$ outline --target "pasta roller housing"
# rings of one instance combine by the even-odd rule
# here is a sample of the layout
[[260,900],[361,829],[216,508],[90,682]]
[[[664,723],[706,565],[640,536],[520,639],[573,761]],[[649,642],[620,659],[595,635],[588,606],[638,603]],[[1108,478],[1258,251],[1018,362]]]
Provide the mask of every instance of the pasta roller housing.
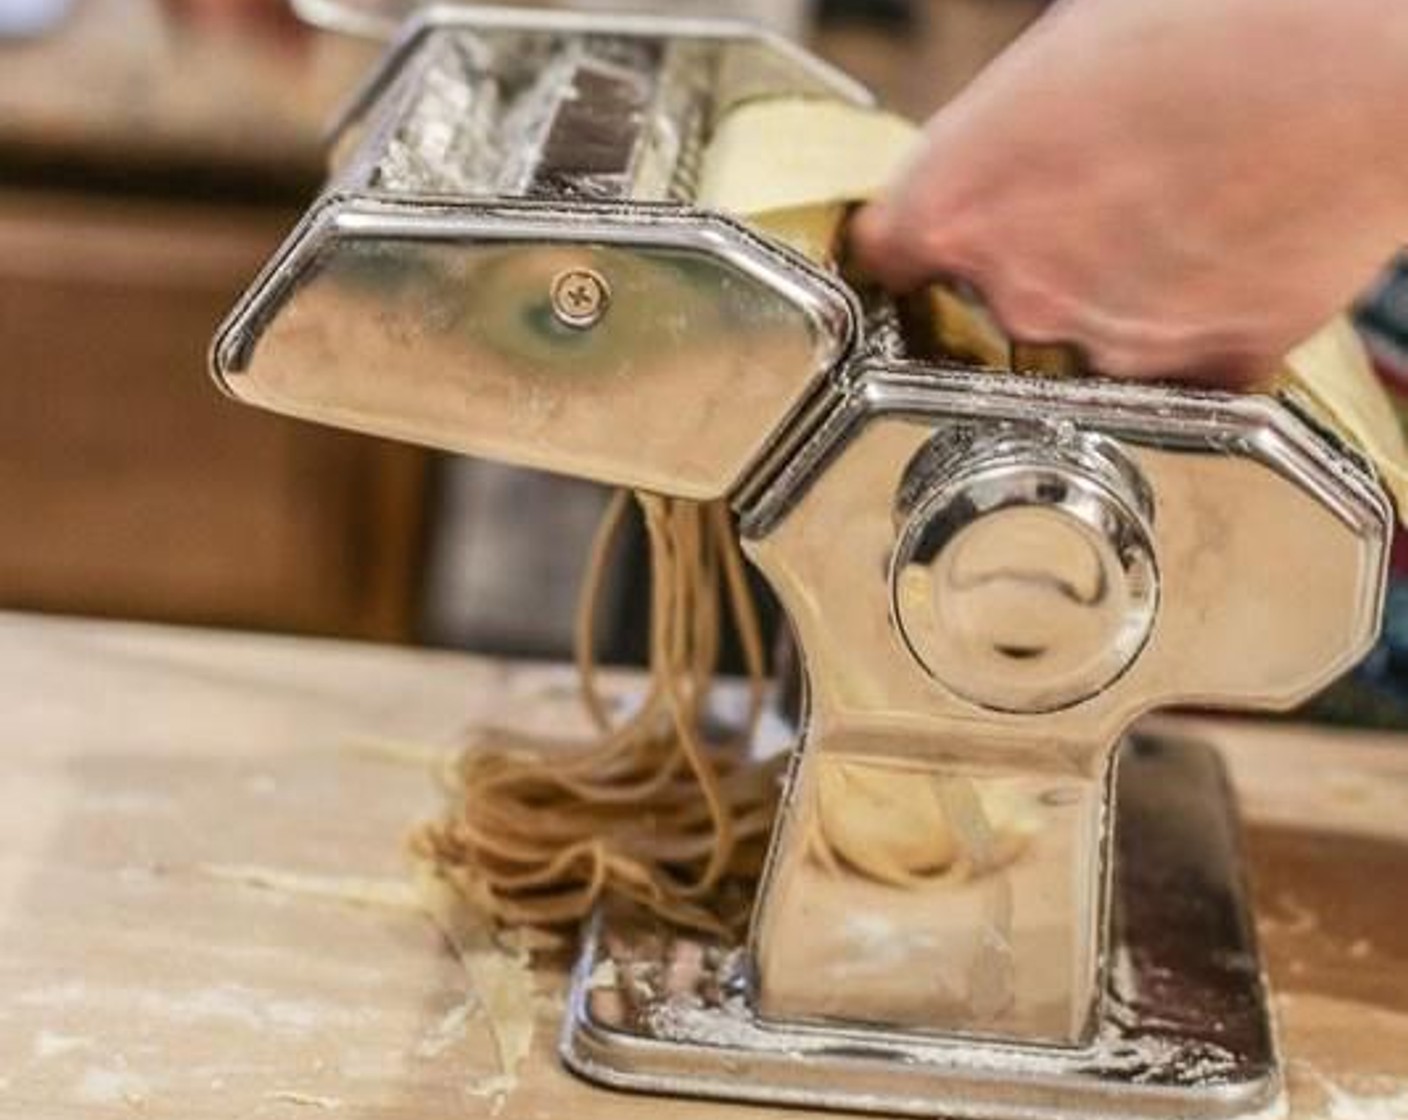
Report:
[[726,217],[691,208],[703,138],[734,102],[783,95],[864,98],[856,85],[777,38],[725,24],[581,18],[529,10],[433,9],[409,26],[336,127],[332,175],[323,194],[222,330],[214,349],[215,376],[240,400],[308,419],[617,484],[705,499],[726,495],[855,342],[849,294],[832,280]]
[[574,979],[561,1045],[565,1062],[591,1080],[628,1089],[893,1113],[1035,1120],[1238,1117],[1275,1111],[1282,1089],[1275,1037],[1243,886],[1233,799],[1216,755],[1200,745],[1128,731],[1141,714],[1176,703],[1271,711],[1295,705],[1357,661],[1377,635],[1392,510],[1368,462],[1286,400],[1087,379],[1048,379],[921,359],[892,310],[735,218],[694,207],[700,162],[716,124],[737,104],[775,96],[867,100],[855,83],[783,42],[732,24],[436,8],[409,24],[339,126],[328,188],[224,325],[212,349],[216,379],[239,400],[312,420],[674,496],[732,501],[745,549],[786,607],[806,668],[807,707],[747,942],[724,944],[613,905],[592,922]]

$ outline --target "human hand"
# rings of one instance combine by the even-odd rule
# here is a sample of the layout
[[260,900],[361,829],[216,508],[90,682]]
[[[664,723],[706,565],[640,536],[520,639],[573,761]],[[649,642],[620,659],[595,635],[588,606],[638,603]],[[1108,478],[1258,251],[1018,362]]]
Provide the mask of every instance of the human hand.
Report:
[[863,210],[852,227],[858,261],[887,286],[906,291],[935,278],[956,277],[974,284],[1007,330],[1022,340],[1074,343],[1095,369],[1117,376],[1169,377],[1235,386],[1250,384],[1353,298],[1408,234],[1408,5],[1350,0],[1062,0],[929,123],[917,156],[886,196]]
[[309,30],[297,17],[287,0],[162,0],[163,7],[175,22],[213,29],[234,29],[274,38],[294,40],[305,37]]

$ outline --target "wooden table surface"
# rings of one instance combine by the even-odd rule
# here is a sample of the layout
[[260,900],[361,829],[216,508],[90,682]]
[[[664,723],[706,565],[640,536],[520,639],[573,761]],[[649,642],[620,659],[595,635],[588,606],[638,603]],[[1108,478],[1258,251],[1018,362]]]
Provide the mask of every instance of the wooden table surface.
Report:
[[[412,912],[221,879],[211,869],[255,866],[314,882],[402,883],[404,831],[437,804],[426,770],[364,746],[376,737],[451,747],[475,720],[558,722],[571,707],[572,676],[562,667],[513,667],[472,657],[332,643],[0,614],[0,1116],[11,1117],[413,1117],[490,1116],[497,1105],[472,1091],[495,1064],[484,1022],[464,1014],[466,978],[430,923]],[[1276,988],[1296,1119],[1403,1120],[1408,1109],[1408,741],[1285,724],[1181,720],[1224,747],[1244,798],[1262,934]],[[520,1086],[496,1107],[504,1118],[609,1118],[795,1118],[804,1114],[617,1095],[585,1086],[561,1071],[552,1056],[557,978],[544,974],[534,1052]]]

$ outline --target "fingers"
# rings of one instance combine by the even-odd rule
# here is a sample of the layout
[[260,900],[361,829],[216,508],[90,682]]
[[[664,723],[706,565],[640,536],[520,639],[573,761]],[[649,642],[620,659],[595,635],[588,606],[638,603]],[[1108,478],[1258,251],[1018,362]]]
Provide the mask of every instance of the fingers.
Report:
[[[1022,38],[929,122],[920,149],[885,194],[857,213],[851,227],[852,260],[883,286],[903,295],[936,281],[962,280],[980,295],[1003,330],[1020,343],[1072,345],[1088,356],[1090,368],[1116,377],[1170,380],[1244,390],[1261,382],[1303,325],[1308,333],[1351,294],[1331,273],[1347,252],[1343,230],[1330,236],[1330,207],[1311,205],[1321,183],[1332,179],[1337,199],[1343,176],[1325,176],[1319,156],[1269,169],[1265,136],[1285,124],[1284,112],[1255,99],[1222,114],[1188,96],[1188,89],[1211,83],[1230,89],[1246,67],[1240,52],[1191,16],[1174,20],[1161,7],[1068,0]],[[1206,20],[1224,20],[1216,0],[1196,0]]]
[[[961,280],[979,296],[1004,332],[1020,347],[1067,347],[1081,354],[1088,371],[1117,378],[1176,382],[1204,387],[1246,391],[1265,385],[1278,367],[1278,344],[1255,345],[1255,339],[1215,330],[1213,319],[1179,328],[1170,320],[1129,321],[1107,314],[1096,294],[1084,293],[1073,273],[1060,282],[1061,269],[1030,260],[1019,245],[1009,245],[1006,253],[996,252],[986,266],[976,265],[980,252],[960,247],[957,224],[944,237],[920,230],[889,200],[870,204],[858,213],[851,226],[853,257],[866,273],[894,293],[908,293],[930,284]],[[1037,276],[1053,272],[1043,283]]]
[[1200,388],[1247,392],[1266,388],[1275,381],[1281,366],[1277,352],[1236,348],[1228,349],[1211,346],[1164,350],[1151,347],[1108,348],[1092,361],[1092,369],[1102,375],[1121,379],[1168,382]]
[[904,237],[905,223],[901,220],[893,203],[882,199],[866,205],[855,217],[851,226],[852,251],[854,259],[866,274],[889,290],[899,294],[908,293],[939,277],[944,269],[928,250],[929,238],[914,235],[913,227],[909,238]]

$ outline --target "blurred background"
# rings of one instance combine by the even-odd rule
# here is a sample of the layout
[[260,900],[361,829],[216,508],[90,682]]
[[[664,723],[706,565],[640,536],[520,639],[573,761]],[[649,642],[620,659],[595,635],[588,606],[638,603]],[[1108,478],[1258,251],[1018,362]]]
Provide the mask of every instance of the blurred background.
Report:
[[[223,400],[205,374],[205,351],[216,325],[320,188],[325,127],[380,49],[375,41],[315,29],[297,18],[284,0],[0,0],[0,362],[7,391],[0,413],[0,606],[15,608],[461,646],[508,654],[565,654],[580,564],[604,499],[591,485],[465,461],[273,417]],[[920,116],[958,86],[1040,9],[1036,0],[745,0],[676,2],[654,8],[749,16],[804,40],[879,88],[892,105]],[[625,564],[607,618],[606,655],[630,654],[630,563]],[[343,14],[375,20],[396,8],[376,0],[343,0]]]
[[[593,486],[462,460],[283,420],[224,401],[205,376],[205,348],[219,320],[315,194],[322,178],[324,128],[379,50],[374,40],[313,28],[280,0],[0,0],[0,359],[6,391],[0,413],[0,607],[463,647],[510,655],[559,656],[567,652],[579,568],[605,496]],[[876,88],[886,103],[915,118],[934,110],[1040,12],[1042,0],[640,0],[603,6],[748,16],[796,37]],[[1364,308],[1363,322],[1386,374],[1408,380],[1408,284],[1386,281]],[[628,561],[617,571],[602,650],[608,658],[630,657],[640,613],[630,587],[641,575]],[[309,0],[322,17],[374,32],[412,0]]]

